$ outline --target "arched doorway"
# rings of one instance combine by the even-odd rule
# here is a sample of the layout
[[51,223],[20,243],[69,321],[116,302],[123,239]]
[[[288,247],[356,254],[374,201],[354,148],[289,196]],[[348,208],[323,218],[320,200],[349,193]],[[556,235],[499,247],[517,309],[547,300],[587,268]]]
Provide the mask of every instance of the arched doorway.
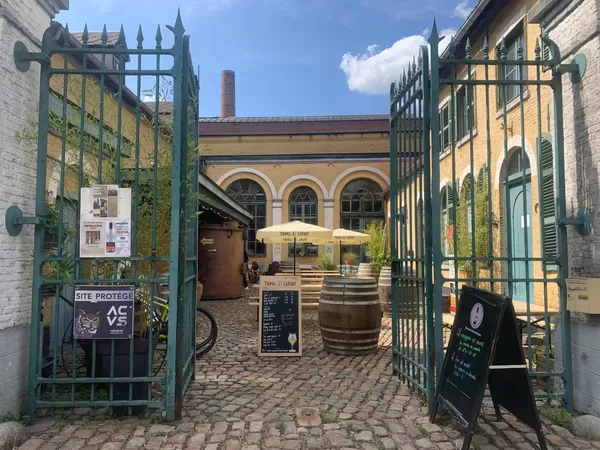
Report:
[[[350,182],[345,186],[341,194],[341,227],[347,229],[357,231],[364,231],[369,223],[381,221],[385,222],[382,190],[378,183],[372,180],[366,179],[358,179]],[[352,252],[360,256],[360,261],[366,261],[366,256],[362,246],[342,246],[341,252]]]
[[532,198],[530,161],[524,151],[516,150],[510,158],[507,167],[507,174],[505,186],[506,200],[506,223],[507,243],[510,247],[510,262],[512,279],[519,280],[511,283],[512,287],[511,295],[514,300],[533,302],[533,283],[524,279],[533,278],[534,265],[531,259],[533,255],[532,217]]
[[266,227],[266,196],[262,187],[255,181],[248,179],[240,179],[231,183],[226,190],[227,195],[250,211],[253,216],[253,220],[248,232],[248,236],[247,249],[249,256],[266,256],[266,245],[256,239],[256,230]]

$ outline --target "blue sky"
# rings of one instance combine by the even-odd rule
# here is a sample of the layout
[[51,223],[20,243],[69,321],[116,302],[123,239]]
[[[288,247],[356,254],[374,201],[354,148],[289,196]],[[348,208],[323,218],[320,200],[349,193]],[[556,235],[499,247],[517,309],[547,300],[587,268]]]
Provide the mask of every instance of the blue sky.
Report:
[[[157,25],[173,24],[180,7],[186,32],[190,36],[194,64],[200,66],[200,112],[202,116],[218,116],[220,108],[220,71],[227,68],[236,72],[236,99],[238,116],[271,116],[361,114],[387,113],[389,83],[394,80],[428,35],[434,16],[445,35],[450,35],[458,29],[477,0],[166,0],[71,0],[71,10],[59,14],[57,21],[68,24],[72,32],[81,30],[87,21],[89,31],[100,31],[105,22],[109,31],[117,31],[123,22],[129,47],[135,47],[138,25],[142,25],[146,39],[145,45],[152,45]],[[171,45],[170,33],[163,26],[164,45]]]

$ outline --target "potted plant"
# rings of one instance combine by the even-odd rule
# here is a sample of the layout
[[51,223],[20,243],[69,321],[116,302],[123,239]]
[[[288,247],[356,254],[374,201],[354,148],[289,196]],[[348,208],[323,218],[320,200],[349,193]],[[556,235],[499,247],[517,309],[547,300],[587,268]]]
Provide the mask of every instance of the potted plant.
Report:
[[349,266],[354,264],[355,261],[358,256],[355,253],[351,252],[345,252],[343,255],[344,263]]

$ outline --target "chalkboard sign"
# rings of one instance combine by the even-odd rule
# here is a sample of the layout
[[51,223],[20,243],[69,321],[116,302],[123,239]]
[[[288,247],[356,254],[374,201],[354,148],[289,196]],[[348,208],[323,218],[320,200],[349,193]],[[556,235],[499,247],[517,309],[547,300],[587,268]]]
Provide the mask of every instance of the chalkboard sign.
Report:
[[542,450],[546,450],[546,445],[521,344],[520,344],[514,309],[511,299],[491,292],[467,286],[463,286],[436,394],[436,401],[430,420],[434,422],[440,404],[460,423],[467,433],[463,445],[463,450],[468,449],[472,440],[481,403],[488,385],[498,420],[501,421],[500,406],[504,407],[536,432]]
[[259,307],[258,356],[301,356],[302,351],[301,294],[300,296],[301,282],[301,277],[269,276],[263,276],[260,280]]

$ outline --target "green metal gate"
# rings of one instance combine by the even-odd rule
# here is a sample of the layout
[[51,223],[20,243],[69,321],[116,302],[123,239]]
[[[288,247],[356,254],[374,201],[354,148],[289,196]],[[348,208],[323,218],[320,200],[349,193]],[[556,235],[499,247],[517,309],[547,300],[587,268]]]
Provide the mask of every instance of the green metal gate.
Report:
[[[570,72],[575,82],[582,66],[562,64],[558,47],[545,36],[537,40],[532,59],[525,60],[522,40],[502,41],[496,49],[490,49],[486,36],[475,52],[467,37],[459,50],[453,40],[441,57],[438,48],[441,39],[434,24],[428,46],[420,47],[418,59],[411,64],[390,91],[391,161],[391,202],[393,353],[393,370],[399,377],[425,394],[431,407],[453,319],[452,308],[464,283],[512,296],[518,315],[528,367],[533,378],[536,398],[561,398],[569,410],[573,404],[569,313],[566,309],[565,281],[568,275],[566,225],[584,226],[582,218],[566,218],[563,139],[562,75]],[[560,336],[560,346],[554,347],[555,336]]]
[[[135,48],[127,48],[123,27],[119,33],[89,33],[86,27],[82,34],[73,34],[55,22],[44,35],[41,55],[30,53],[21,45],[14,58],[24,71],[32,60],[41,63],[41,81],[39,123],[31,130],[24,130],[20,138],[37,142],[38,160],[35,218],[12,220],[16,223],[35,223],[34,275],[29,374],[29,415],[33,418],[40,409],[62,407],[112,408],[115,413],[132,413],[148,407],[159,409],[161,419],[180,418],[183,396],[195,374],[195,335],[198,178],[198,81],[191,63],[189,41],[179,15],[174,26],[168,26],[170,46],[164,46],[160,26],[150,47],[144,47],[144,36],[140,27]],[[130,205],[119,197],[118,211],[130,209],[131,229],[131,256],[100,258],[80,254],[80,244],[93,245],[95,237],[82,230],[81,213],[86,204],[80,190],[96,185],[111,185],[131,189]],[[99,317],[78,318],[74,309],[74,287],[83,285],[106,286],[133,285],[135,289],[135,325],[132,339],[74,339],[73,327],[97,326]],[[94,199],[93,208],[102,208],[103,201]]]

